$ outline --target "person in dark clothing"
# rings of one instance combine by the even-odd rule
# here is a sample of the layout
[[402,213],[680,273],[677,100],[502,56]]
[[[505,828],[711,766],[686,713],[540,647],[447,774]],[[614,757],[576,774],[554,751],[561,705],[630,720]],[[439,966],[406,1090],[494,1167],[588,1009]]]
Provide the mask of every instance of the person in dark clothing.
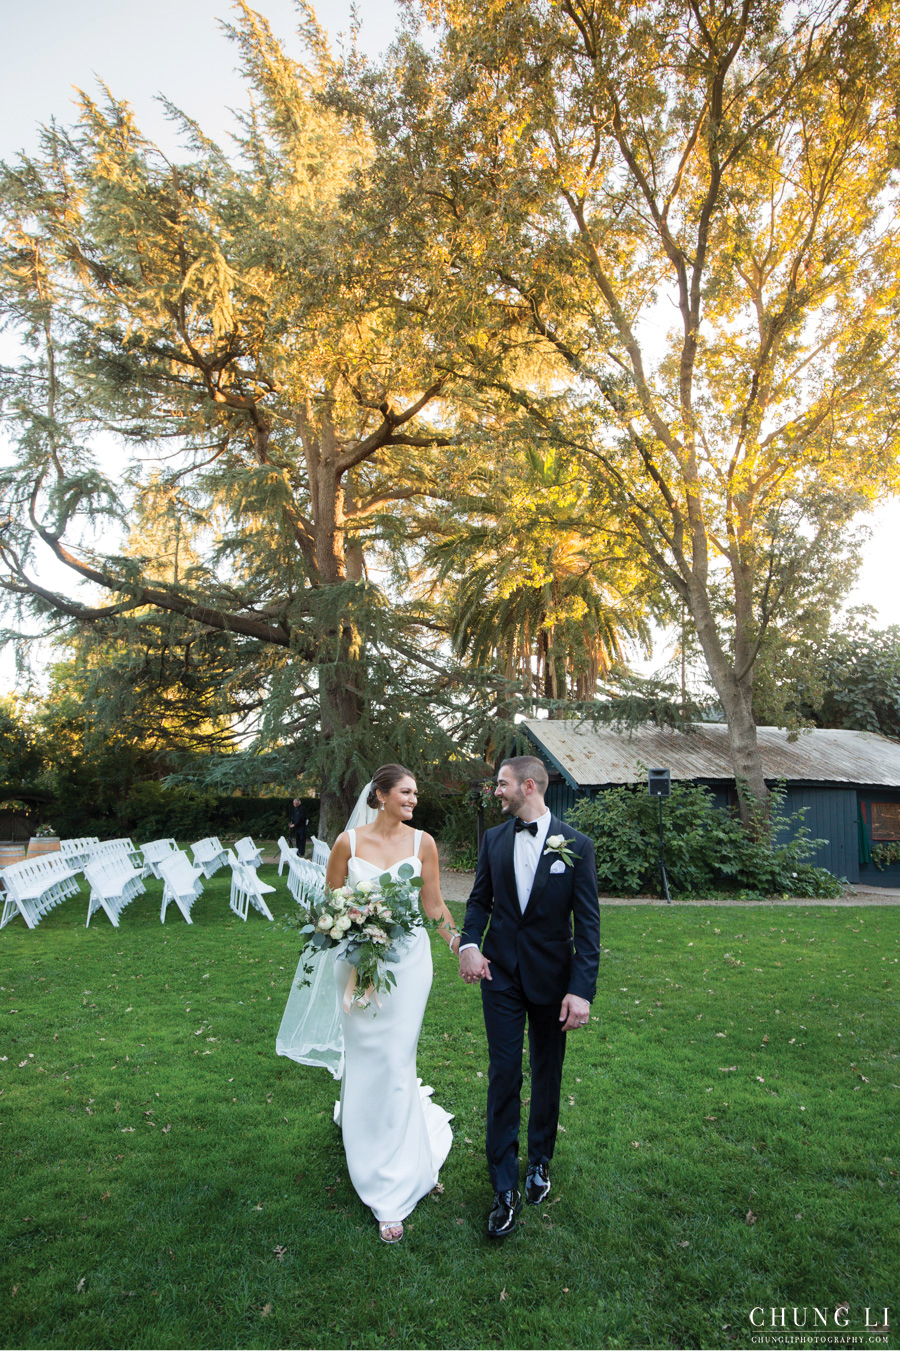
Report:
[[307,809],[302,803],[300,799],[295,798],[293,802],[290,820],[290,831],[292,835],[294,844],[300,856],[304,856],[306,845],[308,825]]

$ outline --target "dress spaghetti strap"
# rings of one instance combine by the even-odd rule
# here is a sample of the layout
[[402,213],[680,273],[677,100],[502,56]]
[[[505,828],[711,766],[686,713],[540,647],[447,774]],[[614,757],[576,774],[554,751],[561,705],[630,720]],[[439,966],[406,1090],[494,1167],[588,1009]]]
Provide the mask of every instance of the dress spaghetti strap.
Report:
[[413,858],[414,857],[418,858],[420,844],[422,836],[424,832],[421,830],[415,830]]
[[355,828],[349,828],[347,832],[350,842],[350,858],[356,858],[356,833]]

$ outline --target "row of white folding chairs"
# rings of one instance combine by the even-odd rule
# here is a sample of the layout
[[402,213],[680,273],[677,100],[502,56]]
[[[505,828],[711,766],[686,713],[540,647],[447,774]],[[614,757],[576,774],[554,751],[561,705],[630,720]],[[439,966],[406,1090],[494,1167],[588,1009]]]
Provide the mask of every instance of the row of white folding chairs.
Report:
[[288,859],[288,890],[298,903],[309,903],[322,897],[325,889],[325,869],[313,862],[299,857],[296,853]]
[[313,835],[311,836],[312,850],[312,863],[326,869],[331,851],[329,844]]
[[223,847],[217,837],[208,837],[193,844],[192,850],[194,857],[194,867],[200,869],[206,878],[211,878],[219,868],[225,866],[227,859],[227,852]]
[[59,853],[69,866],[79,871],[83,869],[86,863],[90,861],[94,847],[99,844],[99,837],[81,837],[67,840],[61,840]]
[[236,915],[246,922],[250,904],[272,922],[274,918],[264,898],[266,894],[271,894],[277,889],[273,886],[260,881],[252,864],[243,862],[229,849],[228,860],[232,870],[232,879],[229,905]]
[[201,880],[203,869],[193,865],[185,852],[179,850],[159,860],[157,865],[164,884],[160,918],[164,922],[168,905],[174,903],[188,924],[192,923],[190,916],[190,910],[195,900],[202,894],[203,888]]
[[234,851],[240,863],[256,868],[262,865],[263,860],[261,852],[254,843],[252,837],[248,836],[235,842]]
[[91,863],[116,859],[142,869],[143,863],[140,850],[135,847],[131,839],[123,837],[99,842],[92,847],[90,859]]
[[141,847],[143,859],[143,876],[152,876],[158,879],[162,877],[158,865],[161,860],[178,851],[178,846],[176,840],[172,838],[167,838],[151,841]]
[[52,908],[79,890],[75,871],[57,852],[10,864],[0,872],[6,893],[0,923],[1,929],[17,914],[21,914],[28,928],[33,929]]
[[87,927],[93,914],[100,909],[104,911],[114,927],[118,927],[119,916],[129,902],[146,890],[142,878],[142,869],[136,868],[123,854],[102,859],[95,859],[86,865],[84,871],[86,880],[91,887],[86,922]]

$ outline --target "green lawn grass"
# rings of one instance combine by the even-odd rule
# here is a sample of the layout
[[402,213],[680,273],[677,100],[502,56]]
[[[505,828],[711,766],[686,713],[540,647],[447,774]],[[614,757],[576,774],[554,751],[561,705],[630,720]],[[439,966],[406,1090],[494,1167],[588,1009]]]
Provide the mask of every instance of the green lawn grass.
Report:
[[[0,1342],[7,1347],[750,1347],[750,1310],[795,1307],[828,1311],[849,1302],[849,1333],[900,1309],[898,978],[900,911],[885,908],[605,907],[599,992],[587,1031],[570,1036],[550,1205],[526,1213],[518,1235],[495,1247],[483,1235],[489,1193],[482,1151],[487,1062],[478,995],[459,981],[443,944],[435,943],[435,984],[420,1042],[419,1072],[455,1117],[455,1143],[442,1174],[443,1194],[422,1200],[399,1247],[386,1248],[348,1181],[332,1110],[336,1086],[327,1074],[274,1057],[275,1035],[296,963],[296,936],[254,914],[244,925],[228,911],[228,874],[220,873],[196,905],[191,928],[173,912],[160,927],[158,882],[125,911],[118,932],[100,915],[84,930],[85,900],[70,899],[31,933],[17,920],[0,933],[0,1134],[3,1168]],[[291,905],[281,879],[273,909],[278,917]],[[894,1333],[858,1344],[897,1346]]]

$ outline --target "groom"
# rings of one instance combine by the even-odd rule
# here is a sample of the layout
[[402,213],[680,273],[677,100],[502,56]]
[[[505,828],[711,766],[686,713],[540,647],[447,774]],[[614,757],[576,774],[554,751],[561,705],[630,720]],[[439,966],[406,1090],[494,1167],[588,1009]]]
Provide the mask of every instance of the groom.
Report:
[[595,991],[599,956],[599,915],[597,878],[592,841],[550,814],[544,801],[549,776],[538,757],[520,756],[501,763],[495,794],[510,819],[485,833],[459,947],[461,977],[468,983],[480,983],[489,1052],[487,1119],[487,1158],[495,1199],[488,1218],[488,1237],[499,1239],[514,1231],[520,1206],[518,1149],[524,1032],[527,1019],[531,1075],[526,1200],[539,1205],[550,1191],[549,1165],[557,1135],[561,1078],[567,1032],[586,1025]]

